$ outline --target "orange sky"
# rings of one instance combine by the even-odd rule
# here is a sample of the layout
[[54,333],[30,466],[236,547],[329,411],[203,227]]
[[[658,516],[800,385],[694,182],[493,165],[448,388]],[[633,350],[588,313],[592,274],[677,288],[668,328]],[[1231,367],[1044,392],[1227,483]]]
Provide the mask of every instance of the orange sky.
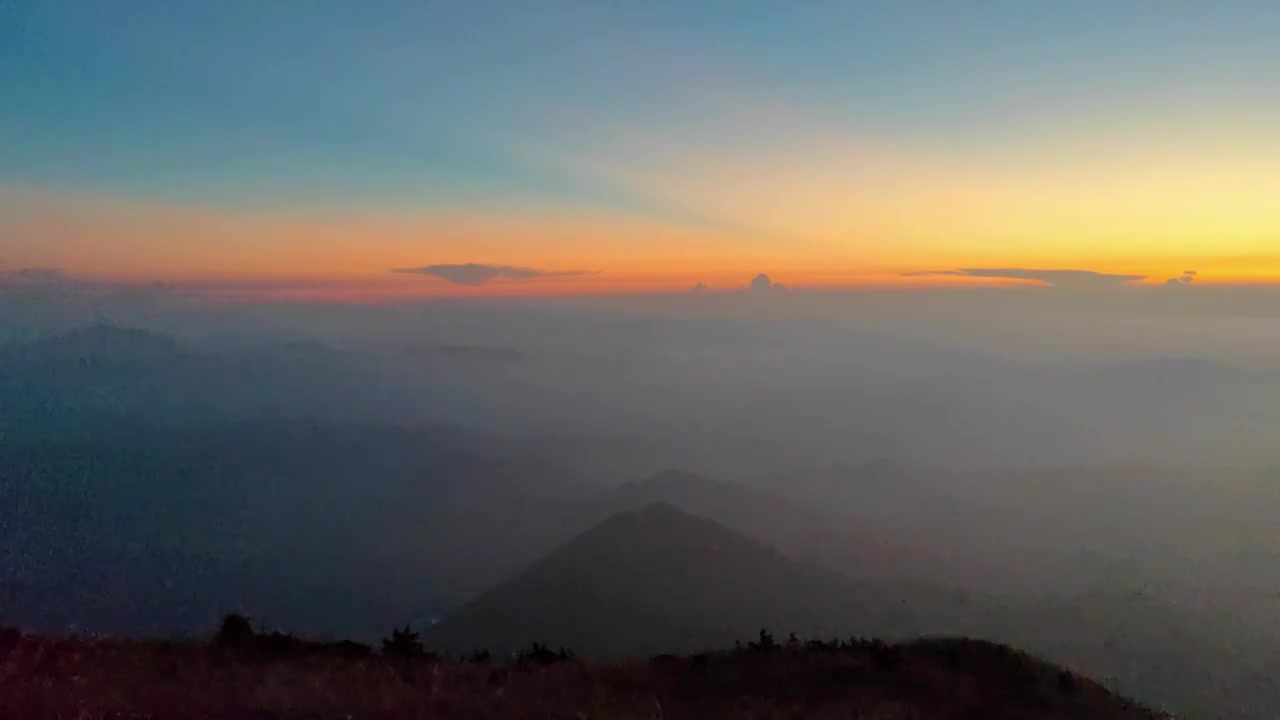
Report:
[[[716,290],[741,288],[759,271],[793,287],[989,284],[1005,281],[941,276],[904,278],[903,273],[971,267],[1066,268],[1148,276],[1155,285],[1194,269],[1203,283],[1266,282],[1280,279],[1280,246],[1270,228],[1280,228],[1280,203],[1268,203],[1267,192],[1243,192],[1238,175],[1214,186],[1202,175],[1186,180],[1156,178],[1143,187],[1058,185],[1024,188],[986,184],[984,193],[965,192],[939,180],[905,191],[882,188],[883,197],[843,205],[819,193],[817,177],[777,184],[776,205],[753,201],[748,187],[741,206],[730,202],[731,182],[717,188],[699,207],[720,209],[716,220],[693,224],[562,207],[434,212],[324,210],[291,213],[185,206],[26,188],[0,192],[0,258],[8,268],[55,267],[76,275],[127,281],[167,281],[202,288],[207,292],[286,297],[353,298],[684,291],[701,282]],[[491,281],[475,288],[428,276],[391,273],[391,269],[455,263],[486,263],[534,268],[547,272],[590,271],[574,276]],[[1194,204],[1192,196],[1211,185],[1221,190]]]
[[[244,22],[232,0],[205,11],[29,4],[16,27],[41,27],[0,37],[12,61],[0,81],[0,271],[47,266],[85,277],[177,283],[204,291],[315,298],[664,292],[706,284],[716,291],[740,288],[761,272],[791,287],[831,288],[1005,283],[1010,279],[905,274],[971,268],[1070,270],[1144,276],[1152,286],[1195,270],[1197,283],[1280,282],[1280,96],[1275,91],[1280,12],[1193,2],[1140,8],[1113,2],[1082,13],[1063,3],[1000,7],[882,3],[806,3],[750,9],[694,3],[604,7],[512,5],[501,17],[463,3],[442,23],[430,4],[401,7],[357,33],[345,19],[257,2],[244,5],[261,24]],[[521,269],[475,286],[393,269],[470,263]]]

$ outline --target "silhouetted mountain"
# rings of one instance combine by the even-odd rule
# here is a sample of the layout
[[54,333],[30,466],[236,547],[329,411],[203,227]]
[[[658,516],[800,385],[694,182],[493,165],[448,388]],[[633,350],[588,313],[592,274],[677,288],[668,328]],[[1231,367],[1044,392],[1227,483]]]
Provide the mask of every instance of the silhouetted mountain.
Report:
[[563,473],[535,460],[519,466],[522,474],[504,473],[490,462],[481,463],[477,472],[468,472],[462,459],[451,476],[463,497],[453,500],[455,512],[433,513],[433,527],[450,540],[447,547],[431,547],[432,564],[448,578],[441,589],[460,602],[507,579],[554,548],[615,514],[637,510],[656,503],[668,504],[763,542],[791,558],[837,571],[861,582],[878,583],[888,591],[933,606],[945,607],[960,601],[955,590],[918,584],[920,578],[933,577],[938,569],[928,552],[888,533],[865,532],[859,525],[745,486],[679,470],[667,470],[645,479],[606,490],[565,482]]
[[942,588],[906,588],[907,579],[930,577],[934,568],[926,550],[860,530],[859,526],[748,487],[674,469],[609,490],[565,482],[563,472],[532,459],[518,465],[519,472],[508,472],[478,457],[476,471],[468,471],[466,458],[455,458],[456,467],[448,474],[461,497],[440,500],[451,504],[454,512],[433,512],[433,526],[448,545],[430,548],[432,565],[443,573],[442,590],[459,603],[507,579],[554,548],[611,516],[663,502],[766,543],[791,558],[832,569],[859,580],[893,583],[895,592],[920,594],[935,604],[951,594]]
[[723,646],[765,627],[824,638],[832,633],[894,635],[916,631],[911,609],[897,602],[880,599],[835,572],[791,560],[765,544],[662,502],[612,517],[556,549],[519,576],[481,595],[449,615],[426,636],[434,646],[462,651],[482,647],[505,653],[535,642],[567,646],[591,655],[623,656],[703,650]]
[[[306,632],[375,635],[389,617],[423,619],[459,602],[466,587],[484,587],[522,568],[521,559],[487,558],[476,552],[509,546],[505,536],[530,537],[522,531],[574,487],[556,468],[534,458],[504,455],[493,443],[450,427],[410,428],[274,419],[199,426],[167,426],[120,420],[0,445],[0,516],[7,562],[0,564],[3,605],[37,628],[62,631],[72,626],[120,634],[185,632],[207,624],[209,614],[240,605]],[[75,595],[76,603],[53,601]]]
[[528,353],[511,347],[449,344],[406,345],[398,351],[397,355],[404,359],[432,364],[452,364],[470,365],[476,363],[501,367],[520,363],[528,360]]
[[895,535],[887,523],[872,533],[862,525],[741,484],[723,481],[680,470],[670,469],[643,480],[621,486],[601,501],[614,512],[639,508],[651,503],[665,502],[765,542],[792,558],[821,565],[859,579],[896,580],[931,576],[938,568],[927,550],[905,537]]
[[226,352],[207,351],[149,331],[99,324],[87,328],[0,349],[0,394],[6,401],[0,408],[0,425],[9,424],[12,436],[20,439],[22,432],[45,430],[58,431],[107,419],[194,424],[268,417],[312,417],[355,421],[390,420],[422,416],[423,397],[406,389],[409,382],[380,366],[376,359],[339,351],[319,344],[290,343]]
[[0,360],[9,370],[46,371],[64,370],[70,367],[110,367],[153,368],[172,362],[179,356],[178,343],[174,338],[140,329],[122,328],[105,324],[97,324],[65,334],[38,339],[30,343],[5,347],[0,353]]
[[96,325],[85,329],[0,349],[0,426],[10,442],[18,442],[25,434],[64,430],[69,426],[90,421],[89,415],[104,413],[116,416],[145,413],[170,401],[165,391],[174,370],[189,360],[172,338],[141,330],[116,328],[108,325]]

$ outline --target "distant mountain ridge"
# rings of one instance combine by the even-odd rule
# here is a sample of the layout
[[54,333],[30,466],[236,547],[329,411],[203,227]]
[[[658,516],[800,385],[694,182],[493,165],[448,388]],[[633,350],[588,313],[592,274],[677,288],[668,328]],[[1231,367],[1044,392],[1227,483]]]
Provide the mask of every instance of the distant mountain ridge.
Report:
[[18,364],[24,362],[46,364],[52,362],[89,363],[102,363],[114,365],[135,364],[150,365],[160,361],[171,360],[179,354],[179,342],[174,338],[142,329],[118,327],[100,323],[64,334],[45,337],[26,343],[0,347],[0,355],[5,362]]
[[628,483],[610,492],[601,502],[612,512],[639,508],[651,503],[666,502],[772,545],[794,559],[817,564],[860,579],[892,580],[910,576],[919,577],[935,574],[938,561],[904,536],[893,536],[886,532],[869,532],[859,525],[770,493],[737,483],[720,480],[678,469],[667,469],[645,479]]
[[664,652],[693,652],[721,647],[767,626],[815,637],[856,634],[904,637],[918,629],[912,611],[904,603],[875,597],[858,584],[831,571],[789,559],[770,546],[667,503],[654,503],[637,510],[618,513],[555,549],[520,575],[490,590],[445,617],[426,637],[434,646],[462,651],[484,648],[506,653],[533,643],[562,644],[593,656],[633,656]]
[[321,345],[290,343],[236,351],[212,351],[148,330],[101,324],[0,348],[0,395],[8,401],[0,406],[0,421],[59,429],[69,424],[85,424],[98,416],[164,423],[204,423],[272,417],[310,417],[360,421],[420,417],[422,400],[405,391],[401,380],[361,357]]

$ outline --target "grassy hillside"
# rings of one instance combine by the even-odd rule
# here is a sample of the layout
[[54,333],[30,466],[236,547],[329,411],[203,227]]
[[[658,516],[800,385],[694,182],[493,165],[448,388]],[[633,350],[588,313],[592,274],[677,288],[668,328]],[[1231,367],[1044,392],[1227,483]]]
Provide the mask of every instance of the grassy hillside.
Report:
[[1049,720],[1053,719],[1136,720],[1163,717],[1111,694],[1097,684],[1002,646],[966,640],[921,641],[908,644],[783,645],[688,657],[667,656],[621,663],[519,660],[504,663],[398,659],[340,650],[254,653],[193,644],[94,641],[11,636],[0,641],[0,718],[103,720],[160,720],[194,718],[213,720],[369,720],[588,718],[611,720],[691,718],[839,718],[941,720]]

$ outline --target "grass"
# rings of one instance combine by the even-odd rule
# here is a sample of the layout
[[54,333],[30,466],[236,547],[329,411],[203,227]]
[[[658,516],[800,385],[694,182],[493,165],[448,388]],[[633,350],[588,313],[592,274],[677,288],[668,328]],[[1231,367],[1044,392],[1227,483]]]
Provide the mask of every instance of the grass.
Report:
[[410,660],[332,652],[259,653],[188,643],[11,636],[0,645],[0,720],[123,720],[328,720],[523,719],[610,720],[689,718],[830,718],[876,720],[1025,720],[1067,718],[1155,718],[1160,716],[1112,695],[1094,683],[1001,646],[965,640],[925,641],[897,646],[782,645],[767,651],[753,650],[613,663],[581,661],[477,663],[426,659]]

